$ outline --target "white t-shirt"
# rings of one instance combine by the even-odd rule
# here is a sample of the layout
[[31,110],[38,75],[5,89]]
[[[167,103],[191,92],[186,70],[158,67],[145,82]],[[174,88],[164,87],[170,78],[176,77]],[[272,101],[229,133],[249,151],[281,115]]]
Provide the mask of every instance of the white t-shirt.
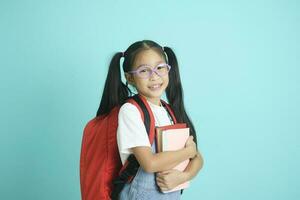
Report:
[[[130,103],[126,103],[121,106],[118,116],[117,140],[119,152],[123,164],[124,164],[129,155],[132,153],[131,148],[139,146],[146,146],[151,147],[147,132],[141,117],[141,115],[137,107]],[[159,106],[154,104],[149,101],[147,101],[149,104],[154,116],[155,120],[155,126],[161,126],[170,125],[172,122],[169,115],[167,111],[163,106]]]

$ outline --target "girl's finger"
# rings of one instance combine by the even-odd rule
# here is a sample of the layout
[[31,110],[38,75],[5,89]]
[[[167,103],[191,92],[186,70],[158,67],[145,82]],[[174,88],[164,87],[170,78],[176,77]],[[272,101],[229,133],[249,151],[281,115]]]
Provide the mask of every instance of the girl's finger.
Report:
[[164,174],[159,174],[161,175],[158,175],[155,177],[162,178],[166,175]]
[[166,187],[166,185],[165,184],[161,182],[157,182],[157,185],[160,187]]
[[160,182],[164,183],[165,181],[161,178],[159,178],[155,179],[159,182]]
[[167,170],[160,173],[161,174],[167,174],[171,172],[171,170]]
[[166,185],[162,182],[157,182],[157,185],[161,188],[162,187],[166,187]]
[[160,187],[160,190],[163,191],[167,191],[167,188],[165,187]]
[[156,174],[158,178],[159,177],[162,176],[162,172],[160,172]]

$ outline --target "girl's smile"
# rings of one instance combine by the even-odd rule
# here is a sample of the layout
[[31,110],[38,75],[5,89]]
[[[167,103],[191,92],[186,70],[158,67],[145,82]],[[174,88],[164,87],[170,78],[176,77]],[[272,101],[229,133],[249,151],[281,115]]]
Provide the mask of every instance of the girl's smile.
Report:
[[155,91],[159,90],[163,84],[154,84],[150,86],[149,85],[150,90]]

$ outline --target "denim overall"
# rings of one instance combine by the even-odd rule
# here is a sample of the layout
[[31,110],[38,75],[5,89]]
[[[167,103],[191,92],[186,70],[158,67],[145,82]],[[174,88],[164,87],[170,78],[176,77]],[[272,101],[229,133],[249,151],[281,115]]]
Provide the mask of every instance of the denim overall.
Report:
[[[181,192],[180,190],[168,193],[163,193],[159,191],[159,187],[156,184],[156,182],[155,173],[148,173],[144,171],[140,166],[139,169],[136,175],[132,181],[131,183],[127,183],[124,187],[120,194],[120,200],[180,200]],[[152,152],[155,152],[155,139],[152,146]]]

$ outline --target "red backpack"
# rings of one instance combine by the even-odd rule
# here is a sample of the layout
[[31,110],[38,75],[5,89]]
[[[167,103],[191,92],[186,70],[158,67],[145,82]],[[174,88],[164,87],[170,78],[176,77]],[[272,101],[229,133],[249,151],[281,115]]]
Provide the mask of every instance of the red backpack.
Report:
[[[126,182],[130,182],[134,177],[139,167],[139,164],[133,154],[130,155],[123,166],[122,165],[118,150],[116,134],[118,125],[118,115],[120,106],[116,106],[111,110],[109,114],[95,117],[95,118],[88,122],[84,129],[82,141],[80,160],[80,178],[81,194],[82,200],[117,200],[120,193]],[[147,131],[151,145],[153,143],[155,135],[155,123],[153,114],[145,98],[139,95],[135,95],[127,100],[138,108]],[[161,101],[163,106],[166,108],[172,118],[173,122],[176,123],[175,117],[169,105],[165,102]]]

